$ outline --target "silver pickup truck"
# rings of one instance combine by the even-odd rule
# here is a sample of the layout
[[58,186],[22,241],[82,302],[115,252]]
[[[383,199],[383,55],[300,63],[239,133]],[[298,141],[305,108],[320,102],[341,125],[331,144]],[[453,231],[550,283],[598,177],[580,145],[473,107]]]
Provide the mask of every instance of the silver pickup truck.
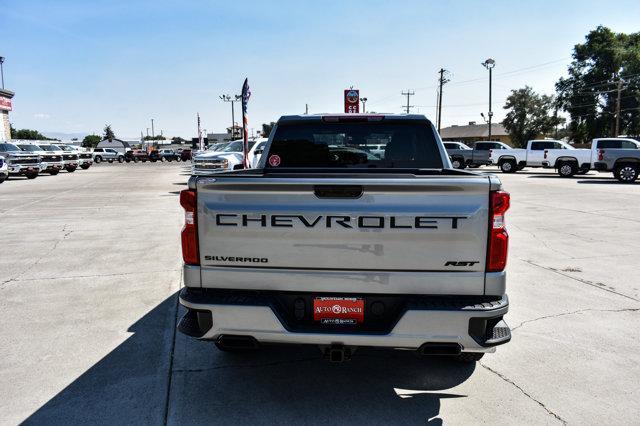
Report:
[[[411,349],[425,355],[448,355],[471,363],[510,339],[511,333],[503,318],[508,310],[505,273],[508,239],[503,217],[509,206],[509,194],[503,191],[498,177],[453,169],[435,128],[423,115],[347,115],[283,116],[271,134],[257,168],[221,173],[213,177],[193,176],[179,198],[186,215],[182,236],[184,286],[179,301],[187,309],[178,329],[189,336],[212,341],[223,351],[252,350],[264,344],[317,344],[329,360],[338,362],[349,358],[355,347],[366,346]],[[386,141],[382,156],[370,156],[366,147]]]
[[635,181],[640,173],[640,149],[599,149],[597,152],[597,157],[594,162],[594,167],[597,171],[606,172],[604,171],[613,172],[614,177],[619,181],[625,183],[631,183]]

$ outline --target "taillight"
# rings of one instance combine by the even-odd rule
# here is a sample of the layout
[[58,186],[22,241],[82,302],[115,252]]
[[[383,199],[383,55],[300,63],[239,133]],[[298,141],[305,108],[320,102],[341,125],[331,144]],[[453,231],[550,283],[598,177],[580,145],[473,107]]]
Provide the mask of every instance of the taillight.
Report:
[[182,250],[183,258],[185,264],[198,265],[200,263],[198,247],[197,217],[196,212],[196,205],[197,195],[196,191],[189,189],[185,189],[180,192],[180,203],[185,211],[185,223],[181,233]]
[[505,228],[504,214],[508,209],[510,205],[510,194],[504,191],[492,191],[490,194],[489,227],[488,251],[486,267],[486,272],[498,272],[504,270],[506,266],[508,250],[508,234]]
[[548,151],[549,150],[544,150],[544,159],[547,159]]
[[598,161],[603,161],[604,159],[604,153],[605,151],[601,149],[599,150],[598,151]]

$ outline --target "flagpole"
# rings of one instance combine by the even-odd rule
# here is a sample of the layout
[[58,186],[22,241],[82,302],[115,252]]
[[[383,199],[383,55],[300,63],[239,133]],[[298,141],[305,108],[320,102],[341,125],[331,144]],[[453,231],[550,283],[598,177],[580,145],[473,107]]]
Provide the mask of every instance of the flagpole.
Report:
[[203,149],[203,143],[201,130],[201,126],[199,113],[197,113],[197,122],[198,132],[199,150],[202,151]]

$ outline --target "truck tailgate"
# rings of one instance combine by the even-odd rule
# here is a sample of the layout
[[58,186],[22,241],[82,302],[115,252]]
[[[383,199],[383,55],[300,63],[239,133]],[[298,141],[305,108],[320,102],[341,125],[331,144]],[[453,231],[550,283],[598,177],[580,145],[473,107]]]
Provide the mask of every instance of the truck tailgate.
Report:
[[488,207],[490,180],[486,175],[392,178],[233,177],[199,178],[197,182],[197,214],[202,286],[206,287],[285,290],[294,291],[353,291],[381,293],[483,294],[488,225]]

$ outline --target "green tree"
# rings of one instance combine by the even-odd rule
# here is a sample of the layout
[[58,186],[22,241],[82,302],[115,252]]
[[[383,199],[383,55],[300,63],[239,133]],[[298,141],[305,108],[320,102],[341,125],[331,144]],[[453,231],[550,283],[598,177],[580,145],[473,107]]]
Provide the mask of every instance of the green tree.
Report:
[[82,146],[86,148],[95,148],[102,139],[99,135],[92,134],[90,135],[85,136],[82,142]]
[[56,140],[47,137],[43,135],[37,130],[25,129],[15,129],[10,123],[10,133],[12,139],[35,140]]
[[104,129],[104,139],[108,139],[111,140],[116,138],[115,134],[111,127],[111,125],[107,124]]
[[171,139],[172,143],[177,144],[181,144],[186,142],[186,140],[180,137],[176,136]]
[[262,124],[262,137],[266,137],[265,138],[269,137],[270,134],[272,130],[276,123],[274,122],[270,122],[269,124],[265,123]]
[[509,110],[502,124],[509,134],[514,145],[518,147],[524,147],[529,140],[534,139],[539,136],[551,133],[557,125],[561,123],[563,119],[556,116],[554,111],[554,104],[553,97],[545,95],[540,95],[533,91],[532,87],[526,86],[521,89],[513,90],[507,99],[504,108]]
[[585,43],[574,45],[572,62],[568,68],[568,77],[560,79],[556,84],[558,106],[569,114],[570,118],[568,128],[571,140],[584,143],[596,137],[615,135],[616,121],[616,106],[618,98],[618,88],[620,88],[620,134],[640,135],[640,32],[630,34],[616,33],[606,27],[600,26],[586,36]]
[[147,141],[152,140],[165,140],[167,139],[163,136],[161,135],[158,135],[154,136],[146,136],[142,139]]

